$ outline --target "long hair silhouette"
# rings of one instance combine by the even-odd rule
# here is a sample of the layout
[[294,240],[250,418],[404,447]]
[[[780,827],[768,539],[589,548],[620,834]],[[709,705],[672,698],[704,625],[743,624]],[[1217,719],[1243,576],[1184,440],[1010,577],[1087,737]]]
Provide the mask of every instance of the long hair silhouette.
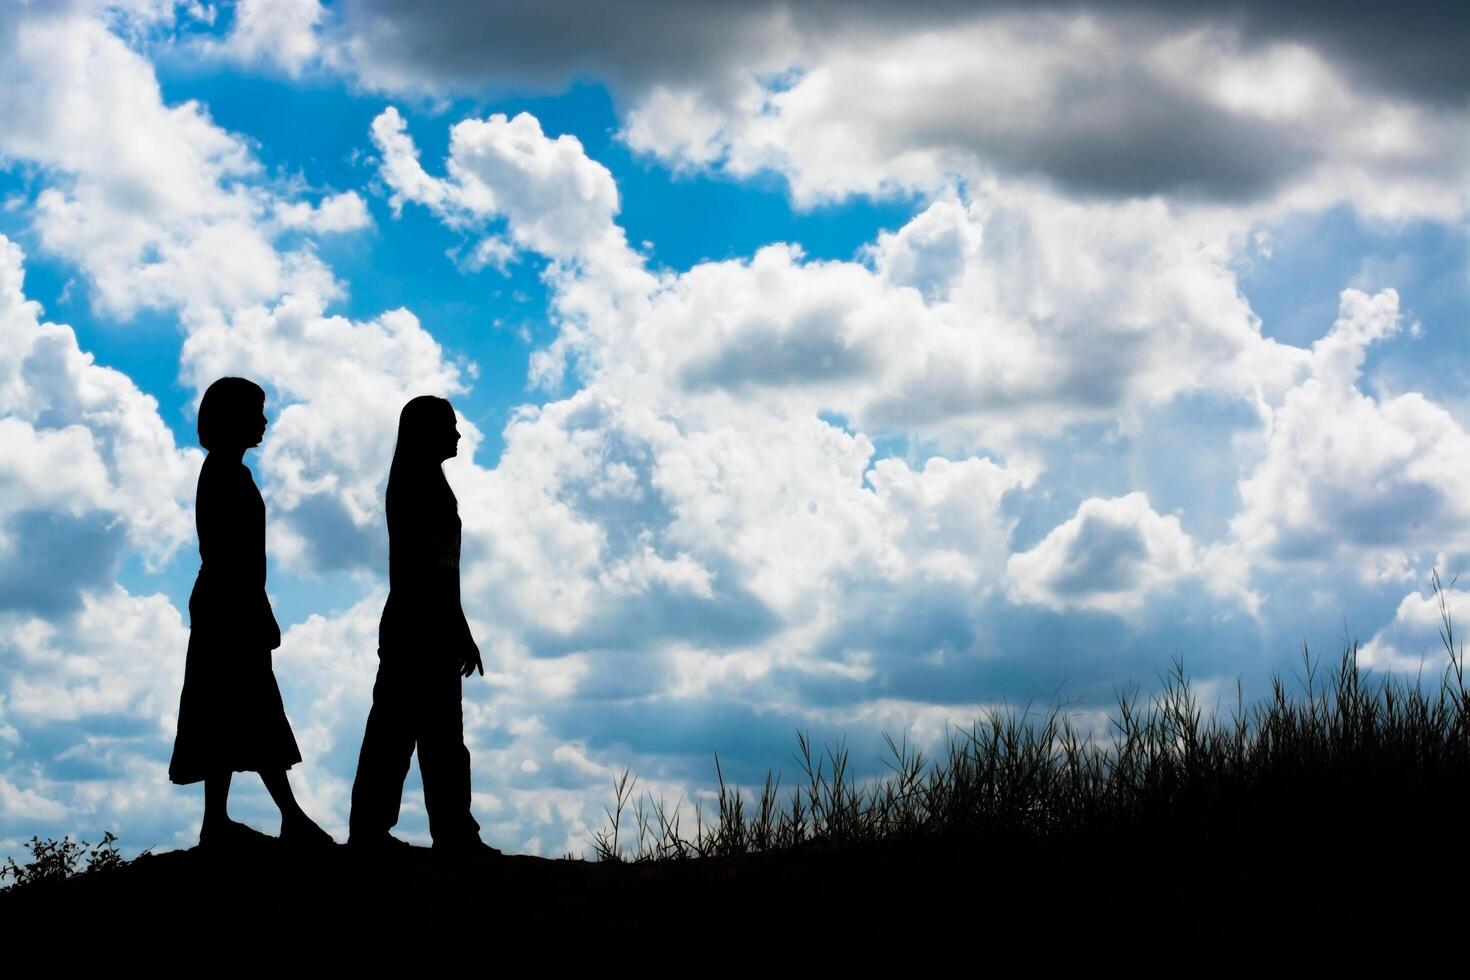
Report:
[[434,477],[448,489],[442,470],[443,449],[457,450],[449,436],[452,431],[454,440],[458,439],[454,412],[451,403],[440,397],[424,395],[411,399],[401,410],[394,452],[390,468],[387,492],[391,500],[395,483],[415,477]]

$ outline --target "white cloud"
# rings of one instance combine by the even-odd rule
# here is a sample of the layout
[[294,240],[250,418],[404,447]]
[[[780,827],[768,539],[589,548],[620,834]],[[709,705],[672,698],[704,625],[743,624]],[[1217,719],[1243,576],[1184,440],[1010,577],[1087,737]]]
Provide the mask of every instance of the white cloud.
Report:
[[589,274],[558,286],[561,337],[533,363],[533,370],[555,381],[560,358],[574,354],[581,375],[625,388],[657,383],[684,390],[678,397],[757,399],[782,411],[835,411],[865,431],[895,431],[932,437],[949,446],[1018,448],[1083,421],[1130,422],[1144,410],[1191,391],[1213,391],[1264,405],[1297,380],[1307,364],[1304,352],[1261,337],[1259,322],[1239,292],[1225,249],[1209,246],[1217,224],[1182,220],[1160,201],[1079,206],[1042,193],[1007,187],[970,203],[944,198],[866,251],[867,262],[807,261],[794,245],[768,245],[749,259],[706,262],[660,280],[632,271]]
[[0,477],[3,481],[5,511],[9,513],[36,508],[50,508],[76,515],[108,506],[108,468],[95,451],[92,434],[84,425],[73,425],[60,429],[36,430],[20,419],[8,416],[0,419]]
[[271,238],[285,226],[338,232],[365,225],[366,214],[355,194],[327,198],[324,207],[304,212],[275,192],[246,140],[217,126],[197,101],[166,105],[151,63],[84,9],[41,7],[11,11],[0,23],[0,149],[5,158],[33,163],[46,173],[49,185],[34,200],[34,223],[44,249],[77,264],[90,280],[99,309],[124,318],[143,308],[180,306],[188,310],[246,305],[278,296],[290,271]]
[[242,63],[262,62],[274,64],[292,78],[298,77],[321,53],[320,26],[326,17],[326,9],[316,0],[238,0],[233,9],[234,20],[223,42],[208,44],[205,50]]
[[1439,548],[1462,548],[1470,544],[1470,436],[1449,412],[1415,392],[1375,397],[1361,392],[1358,382],[1368,345],[1400,332],[1399,295],[1389,288],[1372,296],[1350,289],[1342,291],[1339,316],[1330,331],[1311,348],[1311,376],[1289,392],[1271,417],[1265,458],[1239,485],[1244,507],[1232,523],[1232,534],[1260,560],[1321,562],[1350,556],[1370,572],[1374,562]]
[[558,259],[570,259],[596,251],[625,249],[622,233],[612,222],[619,207],[617,188],[608,170],[587,157],[575,136],[545,137],[538,120],[525,111],[510,119],[504,114],[462,121],[451,127],[447,178],[434,178],[424,171],[402,116],[391,106],[372,121],[372,136],[381,156],[381,174],[393,192],[391,202],[396,210],[406,202],[421,203],[452,224],[505,218],[512,237],[518,244]]
[[180,614],[163,595],[133,596],[114,584],[99,592],[86,594],[77,612],[59,622],[38,618],[21,619],[11,614],[5,656],[11,669],[5,697],[9,713],[26,728],[40,724],[56,724],[93,717],[139,720],[152,740],[172,745],[172,724],[181,687],[188,634]]
[[[27,589],[61,598],[73,594],[78,582],[90,575],[110,576],[118,552],[109,527],[125,533],[131,549],[157,564],[167,559],[193,532],[188,506],[201,457],[197,450],[180,450],[158,414],[157,402],[119,372],[95,364],[91,355],[81,350],[71,327],[41,321],[41,307],[25,297],[23,259],[20,248],[0,235],[0,432],[0,535],[5,577],[12,587],[27,580]],[[22,531],[26,515],[47,513],[94,519],[82,525],[46,521]],[[45,570],[13,568],[16,561],[42,558],[55,550],[55,562],[45,559]],[[76,535],[91,539],[87,554],[62,554],[67,544],[83,547]]]
[[[725,134],[725,115],[715,107],[708,104],[697,90],[685,89],[673,91],[661,84],[653,88],[627,117],[622,130],[623,139],[631,146],[656,155],[677,172],[688,172],[718,166],[729,152]],[[758,90],[746,97],[760,102]]]
[[372,221],[364,201],[356,192],[349,191],[326,196],[315,206],[303,201],[290,203],[282,201],[276,203],[274,211],[275,222],[282,228],[294,230],[303,230],[321,233],[339,233],[359,230],[371,226]]
[[596,382],[570,398],[523,411],[505,430],[506,446],[494,471],[457,464],[447,469],[459,497],[467,544],[463,592],[470,614],[503,626],[542,657],[559,656],[579,665],[570,687],[580,696],[615,690],[623,697],[652,695],[677,676],[684,694],[701,691],[699,677],[743,677],[741,684],[721,686],[725,697],[752,690],[774,697],[765,679],[775,666],[818,675],[853,655],[840,638],[874,612],[852,605],[865,589],[883,597],[946,588],[978,605],[1000,580],[1013,519],[1001,513],[1002,498],[1033,483],[1035,472],[983,458],[930,459],[919,469],[893,457],[875,461],[872,441],[809,415],[778,412],[762,401],[688,400],[655,385],[616,392]]
[[37,821],[56,821],[61,819],[67,814],[67,808],[62,803],[44,796],[33,789],[19,787],[0,775],[0,814],[13,824]]
[[478,272],[491,265],[502,274],[507,274],[510,265],[516,261],[517,251],[504,237],[497,235],[490,235],[477,243],[462,259],[457,250],[452,250],[450,256],[461,270],[467,272]]
[[982,224],[973,220],[965,204],[952,194],[933,204],[895,232],[882,231],[869,251],[869,258],[882,278],[895,285],[914,287],[930,303],[947,299],[954,284],[963,277],[969,265],[976,260],[983,243]]
[[[1444,607],[1442,611],[1439,597],[1431,593],[1411,593],[1402,599],[1392,620],[1359,649],[1359,664],[1366,667],[1421,675],[1428,680],[1436,680],[1450,664],[1442,633],[1444,626],[1442,615],[1447,612],[1453,628],[1457,623],[1461,632],[1470,621],[1470,594],[1462,589],[1448,588],[1443,593]],[[1463,654],[1462,643],[1457,635],[1456,656]]]
[[26,832],[47,836],[120,830],[133,848],[159,844],[179,831],[178,804],[166,775],[188,637],[182,618],[164,595],[134,596],[112,583],[83,595],[80,606],[65,615],[35,616],[17,612],[0,613],[0,705],[14,725],[15,738],[0,747],[0,808],[11,821],[23,821]]
[[[1031,188],[996,186],[974,201],[947,195],[866,250],[861,261],[808,261],[794,246],[770,245],[750,257],[653,275],[627,254],[554,272],[549,279],[562,332],[539,366],[570,356],[586,386],[576,396],[521,413],[506,430],[506,449],[495,471],[461,471],[467,535],[481,537],[484,561],[466,565],[466,594],[501,622],[523,624],[536,650],[566,651],[625,646],[636,628],[647,649],[667,630],[666,654],[643,657],[644,680],[618,666],[624,691],[654,691],[666,663],[699,664],[711,644],[739,658],[752,682],[776,668],[876,677],[872,654],[849,646],[863,631],[847,606],[869,590],[881,594],[869,614],[901,616],[894,604],[944,601],[975,612],[998,584],[1020,601],[1127,612],[1201,566],[1229,566],[1222,556],[1201,557],[1175,517],[1160,517],[1141,494],[1090,502],[1039,549],[1006,565],[1014,518],[1002,516],[1001,497],[1033,486],[1042,475],[1027,448],[1081,421],[1137,427],[1145,409],[1192,391],[1213,391],[1267,413],[1310,367],[1309,353],[1266,340],[1236,285],[1226,249],[1209,244],[1231,227],[1200,216],[1184,221],[1162,201],[1074,204]],[[385,113],[376,122],[385,176],[403,197],[425,203],[451,225],[465,220],[462,187],[424,174],[396,116]],[[1013,456],[1003,464],[981,456],[935,457],[918,470],[898,459],[873,460],[872,430],[933,437],[960,450],[996,445]],[[1138,543],[1138,555],[1107,555],[1083,548],[1109,520]],[[613,682],[608,668],[596,664],[577,682],[583,691]],[[1238,573],[1215,590],[1254,603]],[[1031,593],[1016,575],[1053,558]],[[493,201],[500,190],[487,174],[479,198]],[[663,624],[703,621],[704,636]],[[857,431],[849,433],[822,419],[835,412]],[[580,164],[553,178],[575,184]],[[715,613],[737,608],[736,628]],[[1074,583],[1087,566],[1100,574]]]
[[889,533],[908,554],[909,573],[925,582],[953,581],[976,590],[977,599],[1000,580],[1015,521],[1002,515],[1000,504],[1008,492],[1030,489],[1038,474],[1021,462],[1003,466],[985,458],[951,459],[931,457],[920,470],[892,457],[877,461],[867,477],[877,493],[903,522]]
[[380,154],[380,173],[392,192],[390,203],[397,215],[403,205],[410,202],[422,204],[448,220],[454,220],[453,206],[457,203],[452,186],[448,181],[432,177],[422,168],[416,146],[407,132],[407,123],[394,107],[390,106],[373,119],[371,131],[372,139]]
[[260,170],[243,142],[213,125],[199,103],[165,106],[150,64],[96,20],[56,15],[17,18],[0,30],[0,83],[8,93],[0,110],[0,152],[54,169],[60,179],[36,200],[36,224],[45,248],[77,263],[93,281],[102,305],[124,316],[143,306],[178,303],[248,301],[276,290],[281,275],[277,255],[255,225],[257,201],[240,182]]
[[1032,549],[1011,555],[1006,566],[1008,593],[1013,601],[1037,604],[1058,611],[1082,609],[1124,614],[1138,611],[1157,593],[1170,591],[1197,569],[1198,559],[1192,542],[1175,517],[1156,514],[1144,493],[1134,492],[1114,499],[1092,498],[1081,502],[1075,515],[1057,527]]

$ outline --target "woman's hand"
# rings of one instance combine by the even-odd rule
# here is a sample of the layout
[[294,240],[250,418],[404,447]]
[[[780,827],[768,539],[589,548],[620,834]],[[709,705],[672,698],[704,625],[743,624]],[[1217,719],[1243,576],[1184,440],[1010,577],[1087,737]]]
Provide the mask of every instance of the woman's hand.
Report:
[[471,637],[466,636],[467,646],[460,656],[460,672],[463,677],[469,677],[477,669],[483,677],[484,670],[479,649]]
[[264,639],[270,650],[278,649],[281,644],[281,632],[268,599],[262,591],[262,600],[264,605],[263,618],[268,621],[264,626]]

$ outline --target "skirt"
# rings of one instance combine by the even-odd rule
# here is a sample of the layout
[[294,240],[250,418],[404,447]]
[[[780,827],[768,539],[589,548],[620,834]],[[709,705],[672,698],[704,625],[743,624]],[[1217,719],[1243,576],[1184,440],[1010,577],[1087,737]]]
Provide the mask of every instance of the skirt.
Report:
[[302,759],[288,720],[273,671],[271,650],[258,647],[243,647],[221,630],[192,628],[186,656],[185,677],[179,705],[177,732],[169,772],[171,782],[182,784],[193,783],[220,772],[287,770]]

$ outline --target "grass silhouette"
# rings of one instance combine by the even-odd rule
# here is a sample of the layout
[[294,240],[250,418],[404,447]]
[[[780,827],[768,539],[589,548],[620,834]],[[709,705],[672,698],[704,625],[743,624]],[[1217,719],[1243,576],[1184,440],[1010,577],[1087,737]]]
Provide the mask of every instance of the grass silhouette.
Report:
[[[695,806],[693,834],[687,834],[689,808],[645,795],[634,802],[635,781],[626,768],[616,782],[607,826],[589,841],[600,860],[650,862],[765,852],[814,843],[845,845],[897,840],[1053,842],[1145,836],[1166,841],[1189,835],[1206,841],[1239,836],[1244,828],[1274,826],[1285,815],[1396,812],[1463,804],[1470,784],[1470,691],[1466,687],[1464,659],[1437,574],[1432,578],[1441,613],[1440,637],[1449,660],[1436,688],[1363,669],[1353,642],[1328,677],[1303,648],[1301,691],[1294,697],[1278,675],[1269,698],[1246,709],[1241,696],[1229,719],[1205,718],[1178,658],[1159,692],[1142,704],[1136,694],[1120,696],[1107,739],[1086,738],[1059,707],[1038,722],[1022,710],[997,713],[952,736],[942,759],[933,760],[887,735],[889,776],[860,785],[849,779],[846,747],[815,753],[806,734],[796,734],[803,781],[783,796],[779,777],[769,772],[758,793],[727,785],[717,757],[718,811],[708,824]],[[637,832],[626,847],[621,836],[626,811]]]

